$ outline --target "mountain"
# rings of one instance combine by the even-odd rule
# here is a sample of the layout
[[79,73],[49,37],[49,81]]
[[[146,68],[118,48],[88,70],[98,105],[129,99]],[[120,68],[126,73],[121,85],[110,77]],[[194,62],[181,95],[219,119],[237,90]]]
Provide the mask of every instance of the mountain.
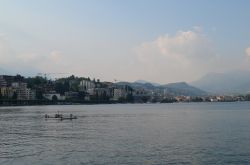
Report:
[[141,88],[148,90],[155,90],[159,91],[160,90],[165,91],[169,94],[175,96],[181,95],[188,96],[203,96],[208,94],[206,92],[201,90],[186,83],[185,82],[173,83],[168,84],[164,85],[160,85],[156,86],[151,84],[152,83],[145,82],[141,83],[137,81],[138,82],[131,82],[133,83],[125,82],[119,82],[115,84],[120,85],[128,85],[135,89],[143,89]]
[[156,88],[155,86],[150,83],[146,83],[132,82],[118,82],[115,84],[120,85],[128,85],[136,89],[140,88],[140,89],[144,88],[142,89],[152,90]]
[[218,94],[245,94],[250,92],[250,71],[241,71],[237,70],[239,71],[233,71],[222,73],[210,73],[201,78],[201,79],[191,83],[191,85],[192,85],[199,88],[211,93]]
[[143,80],[138,80],[133,83],[149,84],[152,84],[154,86],[160,86],[162,84],[156,83],[155,83]]
[[208,94],[208,93],[198,88],[194,87],[190,85],[185,82],[180,82],[176,83],[172,83],[161,86],[164,87],[167,92],[172,94],[175,95],[193,96],[204,96]]

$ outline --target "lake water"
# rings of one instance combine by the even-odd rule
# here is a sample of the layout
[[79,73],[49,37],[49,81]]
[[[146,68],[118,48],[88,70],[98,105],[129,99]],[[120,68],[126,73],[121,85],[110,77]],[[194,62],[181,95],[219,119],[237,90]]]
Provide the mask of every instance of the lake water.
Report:
[[[243,102],[241,103],[195,103],[163,104],[135,104],[91,105],[45,106],[19,107],[0,107],[0,165],[6,165],[16,164],[21,165],[37,164],[52,165],[83,165],[87,164],[92,165],[111,165],[122,164],[126,165],[153,164],[157,165],[164,164],[250,164],[250,102]],[[46,120],[43,115],[47,114],[54,115],[58,111],[66,115],[73,114],[79,118],[75,120],[61,120],[50,119]]]

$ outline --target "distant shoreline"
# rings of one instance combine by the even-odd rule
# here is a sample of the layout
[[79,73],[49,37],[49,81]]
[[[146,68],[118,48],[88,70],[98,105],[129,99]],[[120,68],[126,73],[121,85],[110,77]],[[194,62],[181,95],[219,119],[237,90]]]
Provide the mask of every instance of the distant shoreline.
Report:
[[0,100],[0,107],[7,106],[26,106],[43,105],[84,105],[101,104],[114,104],[119,102],[109,101],[58,101],[44,100]]
[[196,101],[182,102],[154,102],[156,103],[151,102],[145,103],[131,102],[127,102],[109,101],[70,101],[59,101],[55,102],[48,100],[0,100],[0,107],[7,107],[26,106],[31,106],[56,105],[90,105],[109,104],[162,104],[181,103],[223,103],[242,102],[250,102],[248,101],[218,101],[214,102],[208,101],[194,102]]

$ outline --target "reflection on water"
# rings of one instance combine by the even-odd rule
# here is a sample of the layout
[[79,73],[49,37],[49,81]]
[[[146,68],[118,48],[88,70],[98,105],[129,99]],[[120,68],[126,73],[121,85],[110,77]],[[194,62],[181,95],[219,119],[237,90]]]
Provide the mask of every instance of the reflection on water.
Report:
[[[14,107],[0,108],[0,164],[56,164],[60,165],[67,164],[129,164],[133,165],[142,164],[250,164],[250,103],[191,103],[189,104],[151,104],[131,105],[127,104],[121,105],[86,105],[64,106],[45,106],[23,107]],[[79,118],[75,120],[68,120],[44,119],[45,114],[53,115],[58,112],[69,115],[71,113]]]

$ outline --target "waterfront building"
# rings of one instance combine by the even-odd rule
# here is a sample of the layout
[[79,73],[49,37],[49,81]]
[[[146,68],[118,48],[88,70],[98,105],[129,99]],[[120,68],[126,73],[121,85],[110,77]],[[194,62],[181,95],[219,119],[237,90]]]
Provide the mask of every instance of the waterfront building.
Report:
[[4,98],[8,99],[12,98],[14,94],[14,90],[10,87],[1,87],[0,90],[0,92],[3,97]]
[[65,99],[78,99],[79,97],[79,92],[75,92],[69,91],[70,92],[65,92]]
[[113,100],[119,100],[121,98],[125,98],[127,95],[127,93],[125,89],[121,88],[116,88],[114,89]]
[[109,89],[105,88],[95,88],[95,95],[99,97],[110,97]]
[[14,81],[14,76],[4,75],[0,75],[0,87],[10,87],[12,82]]
[[7,87],[7,83],[3,77],[3,75],[1,75],[0,78],[0,87]]
[[29,88],[26,89],[26,94],[27,100],[35,100],[36,98],[36,92],[33,90]]
[[79,85],[79,90],[82,91],[87,91],[87,90],[95,88],[95,83],[92,81],[88,79],[84,80],[82,80]]
[[15,93],[16,93],[18,101],[19,100],[34,100],[36,95],[35,91],[29,88],[27,88],[27,83],[21,82],[13,82],[11,86],[14,92]]
[[86,101],[90,101],[90,95],[87,93],[85,93],[84,100]]
[[28,100],[27,84],[28,83],[18,82],[13,82],[11,86],[12,86],[12,87],[16,93],[17,95],[17,99],[20,100]]
[[126,85],[115,85],[113,89],[113,100],[119,100],[121,98],[125,98],[129,95],[132,96],[133,94],[133,90],[130,86]]
[[48,100],[65,100],[65,96],[59,95],[61,94],[54,92],[56,91],[51,91],[51,92],[43,94],[43,97]]

